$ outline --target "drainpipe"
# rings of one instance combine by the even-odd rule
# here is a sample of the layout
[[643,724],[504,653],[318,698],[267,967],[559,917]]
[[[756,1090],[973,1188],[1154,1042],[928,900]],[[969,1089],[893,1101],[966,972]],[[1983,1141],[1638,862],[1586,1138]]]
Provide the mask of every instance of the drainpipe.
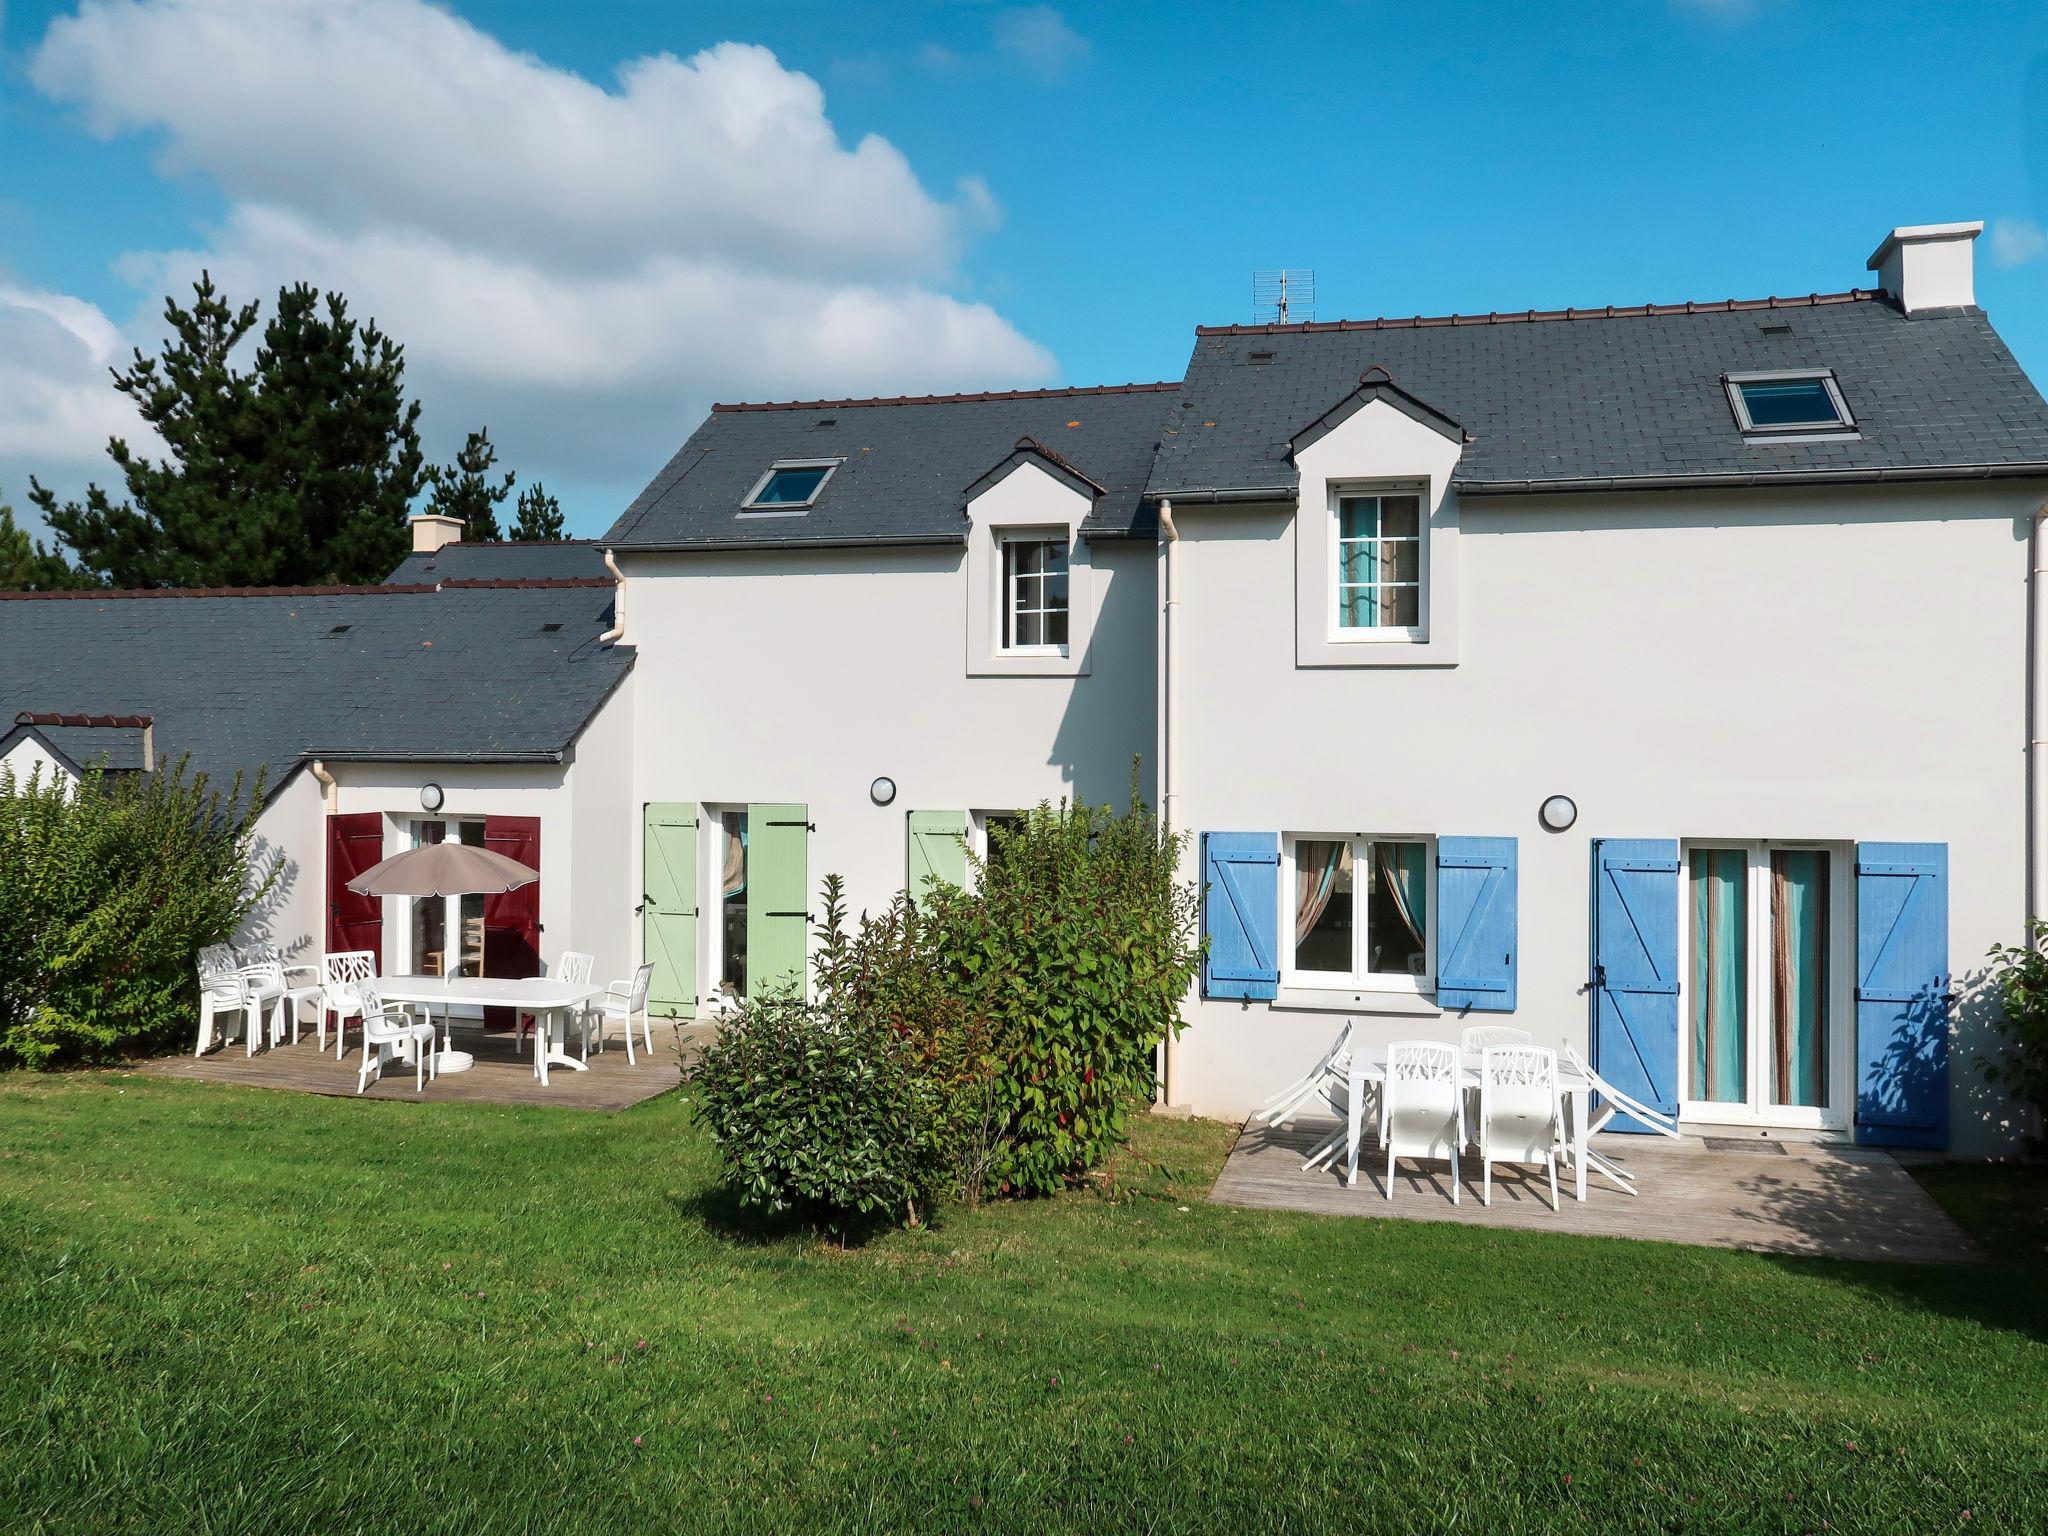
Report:
[[616,580],[614,611],[614,627],[597,637],[600,644],[616,643],[622,639],[625,631],[625,579],[614,558],[613,550],[606,548],[603,553],[604,564]]
[[2026,853],[2028,877],[2027,916],[2032,921],[2048,921],[2048,527],[2048,502],[2044,502],[2032,515],[2029,545],[2028,613],[2028,693]]
[[[1177,825],[1178,754],[1176,748],[1178,728],[1176,643],[1178,630],[1176,564],[1178,537],[1170,500],[1162,498],[1157,512],[1164,537],[1160,699],[1162,725],[1160,749],[1162,818],[1169,831]],[[1161,1089],[1164,1107],[1170,1108],[1180,1103],[1178,1042],[1170,1032],[1162,1044]]]
[[322,786],[324,807],[327,814],[334,814],[338,806],[338,791],[336,781],[320,759],[310,761],[310,771],[318,783]]

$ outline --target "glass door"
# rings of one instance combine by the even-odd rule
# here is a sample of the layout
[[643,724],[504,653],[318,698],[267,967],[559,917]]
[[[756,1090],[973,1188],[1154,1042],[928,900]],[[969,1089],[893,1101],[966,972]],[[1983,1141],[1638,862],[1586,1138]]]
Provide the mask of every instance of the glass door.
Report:
[[1845,1124],[1843,1075],[1850,1010],[1846,999],[1846,881],[1850,861],[1840,849],[1769,842],[1698,843],[1686,847],[1687,1004],[1682,1011],[1683,1114],[1690,1120],[1836,1129]]
[[[419,975],[480,974],[483,958],[484,896],[408,897],[403,907],[405,932],[399,952],[407,956],[409,973]],[[481,819],[449,819],[414,819],[411,824],[411,846],[417,848],[445,842],[452,836],[464,845],[483,846],[485,825]]]

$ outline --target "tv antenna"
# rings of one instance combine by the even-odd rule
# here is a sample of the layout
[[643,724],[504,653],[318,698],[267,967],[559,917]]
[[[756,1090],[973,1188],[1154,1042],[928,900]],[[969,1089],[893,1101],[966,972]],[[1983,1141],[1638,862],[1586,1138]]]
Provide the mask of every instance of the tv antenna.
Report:
[[1253,324],[1284,324],[1310,322],[1314,319],[1315,274],[1312,268],[1258,270],[1253,273]]

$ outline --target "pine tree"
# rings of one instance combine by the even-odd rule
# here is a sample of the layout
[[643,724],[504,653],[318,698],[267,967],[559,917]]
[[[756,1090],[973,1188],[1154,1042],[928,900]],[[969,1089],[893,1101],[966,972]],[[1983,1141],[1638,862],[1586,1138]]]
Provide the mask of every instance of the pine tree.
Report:
[[127,484],[125,503],[93,484],[83,502],[63,503],[32,479],[31,498],[87,576],[120,587],[252,585],[380,581],[402,560],[408,548],[406,517],[425,479],[416,423],[421,406],[403,398],[404,350],[375,327],[351,320],[344,297],[302,284],[283,289],[248,370],[237,369],[231,354],[257,327],[258,304],[233,307],[204,274],[188,309],[167,298],[165,316],[172,332],[156,359],[136,353],[114,382],[164,440],[169,453],[161,462],[140,457],[121,439],[110,440],[108,452]]
[[65,590],[89,584],[62,558],[16,523],[12,507],[0,495],[0,591],[40,591]]
[[497,509],[507,498],[517,477],[508,470],[501,481],[494,481],[491,472],[497,457],[486,427],[471,433],[452,464],[429,471],[433,487],[428,511],[461,520],[464,527],[462,538],[465,542],[500,542],[504,537],[497,520]]
[[515,540],[537,542],[556,542],[565,540],[564,520],[557,498],[547,492],[541,482],[536,481],[521,492],[516,503],[517,513],[510,537]]

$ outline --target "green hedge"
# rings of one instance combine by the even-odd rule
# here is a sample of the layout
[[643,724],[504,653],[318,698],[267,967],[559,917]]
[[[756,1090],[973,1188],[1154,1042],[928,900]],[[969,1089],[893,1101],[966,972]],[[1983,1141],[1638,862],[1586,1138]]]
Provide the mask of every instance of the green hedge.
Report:
[[209,789],[204,774],[188,778],[182,761],[166,773],[106,776],[93,769],[74,788],[61,776],[32,775],[25,781],[0,768],[0,1063],[45,1068],[184,1046],[197,1028],[196,956],[203,945],[228,941],[275,877],[253,878],[253,828],[262,782],[242,804],[239,781],[225,794]]

